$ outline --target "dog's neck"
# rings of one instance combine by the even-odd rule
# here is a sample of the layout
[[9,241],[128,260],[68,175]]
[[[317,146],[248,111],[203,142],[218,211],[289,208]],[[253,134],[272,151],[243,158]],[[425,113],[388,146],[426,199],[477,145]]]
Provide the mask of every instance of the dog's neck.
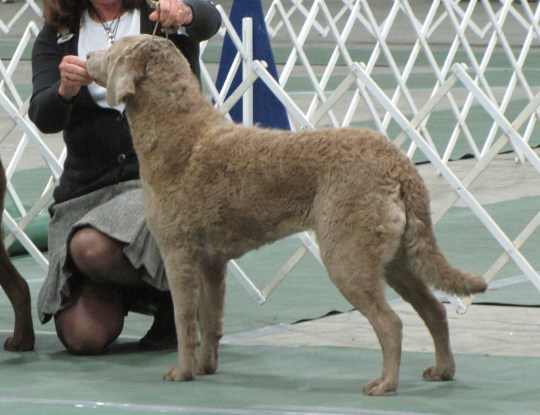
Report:
[[205,126],[219,124],[224,120],[214,109],[209,101],[202,95],[198,81],[184,62],[160,62],[153,61],[147,65],[146,73],[137,86],[137,92],[126,99],[126,110],[132,133],[136,153],[142,153],[145,157],[138,157],[141,161],[141,177],[148,182],[160,180],[167,170],[173,169],[176,177],[183,172],[193,151],[193,147],[204,133]]

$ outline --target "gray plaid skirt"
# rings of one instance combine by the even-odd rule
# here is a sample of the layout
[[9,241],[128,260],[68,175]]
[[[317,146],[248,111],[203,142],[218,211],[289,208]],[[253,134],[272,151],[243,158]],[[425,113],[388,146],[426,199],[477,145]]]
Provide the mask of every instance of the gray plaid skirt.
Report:
[[143,269],[142,281],[161,291],[168,290],[164,267],[158,248],[146,225],[144,214],[143,195],[140,181],[134,180],[110,186],[80,197],[52,206],[52,216],[48,232],[49,264],[48,274],[40,291],[37,304],[39,318],[42,323],[49,321],[53,315],[72,304],[70,298],[73,286],[74,267],[68,255],[68,248],[71,237],[77,229],[90,226],[124,244],[124,254],[136,269]]

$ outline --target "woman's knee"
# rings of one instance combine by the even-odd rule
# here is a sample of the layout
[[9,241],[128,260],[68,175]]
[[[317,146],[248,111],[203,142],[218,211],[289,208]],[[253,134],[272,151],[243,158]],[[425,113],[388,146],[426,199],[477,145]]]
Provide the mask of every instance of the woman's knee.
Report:
[[59,319],[55,319],[57,334],[63,345],[70,354],[79,355],[97,355],[105,353],[106,349],[114,340],[107,328],[100,326],[89,326],[84,329],[79,325],[73,325]]
[[75,233],[70,241],[69,249],[72,259],[79,270],[86,276],[101,276],[110,274],[114,269],[119,260],[122,260],[122,248],[120,244],[92,227],[86,227],[80,229]]
[[93,285],[85,285],[74,297],[73,305],[59,312],[55,317],[55,324],[58,336],[68,351],[73,354],[84,355],[101,354],[120,334],[123,328],[124,318],[124,307],[121,296],[117,290],[110,287]]
[[78,230],[71,238],[69,247],[69,251],[75,265],[82,274],[89,279],[95,282],[105,284],[115,284],[119,286],[137,286],[141,284],[141,272],[133,267],[124,254],[122,244],[93,228],[89,227],[85,227]]

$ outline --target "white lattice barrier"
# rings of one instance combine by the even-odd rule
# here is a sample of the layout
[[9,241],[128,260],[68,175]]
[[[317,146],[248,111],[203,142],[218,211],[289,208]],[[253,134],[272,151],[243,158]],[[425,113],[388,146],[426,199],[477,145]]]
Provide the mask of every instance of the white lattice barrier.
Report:
[[[224,22],[220,34],[203,46],[202,63],[203,82],[220,111],[226,114],[239,99],[247,94],[255,81],[261,78],[284,105],[294,129],[327,126],[371,126],[383,132],[416,160],[428,160],[454,191],[433,213],[434,221],[439,221],[459,199],[472,211],[501,248],[501,257],[484,273],[487,279],[492,279],[507,262],[512,261],[540,291],[540,278],[520,248],[537,230],[540,215],[535,215],[516,237],[510,239],[471,191],[471,186],[501,151],[511,149],[519,162],[528,164],[540,173],[538,158],[529,146],[535,143],[540,88],[534,59],[538,59],[540,6],[536,3],[503,0],[499,2],[443,0],[420,2],[401,0],[381,4],[363,0],[342,0],[329,6],[324,0],[274,0],[267,8],[266,20],[269,31],[284,58],[277,81],[270,76],[264,63],[252,59],[250,21],[246,19],[242,33],[236,33],[225,11],[220,8]],[[226,99],[229,82],[218,92],[209,66],[205,62],[206,50],[220,43],[225,33],[229,33],[239,52],[230,72],[242,67],[245,81]],[[229,269],[259,303],[263,303],[272,291],[307,252],[319,260],[317,243],[307,232],[295,236],[300,247],[263,289],[256,287],[248,272],[232,260]],[[58,162],[50,153],[23,115],[25,105],[12,97],[1,104],[25,135],[20,142],[27,140],[39,147],[54,177],[58,174]],[[471,154],[475,160],[469,172],[458,176],[452,169],[451,158],[461,157],[465,153]],[[11,88],[9,69],[1,72],[4,80],[2,91]],[[14,237],[23,241],[25,232],[16,230]],[[36,211],[44,205],[36,202]]]
[[[46,269],[48,265],[48,261],[27,234],[26,229],[32,223],[51,201],[52,190],[56,179],[62,173],[62,165],[58,159],[51,151],[36,128],[28,119],[27,114],[29,97],[22,94],[19,90],[19,85],[12,79],[20,69],[23,53],[29,53],[32,42],[39,30],[35,22],[29,22],[7,66],[0,59],[0,106],[12,121],[11,126],[1,132],[0,141],[17,139],[18,143],[15,150],[6,164],[6,173],[8,181],[8,193],[18,213],[14,216],[4,209],[2,220],[11,233],[4,240],[6,247],[10,247],[17,239],[37,262],[41,266]],[[31,201],[30,208],[26,207],[12,181],[13,175],[29,151],[41,155],[43,164],[50,172],[51,178],[46,184],[38,198]]]
[[[281,72],[279,82],[272,81],[261,62],[254,61],[236,98],[259,76],[271,89],[287,108],[293,128],[313,128],[328,124],[337,127],[370,123],[407,151],[410,156],[429,160],[455,191],[433,216],[436,222],[461,198],[501,247],[503,254],[486,273],[487,280],[492,278],[511,259],[539,290],[540,277],[519,249],[537,229],[539,217],[535,215],[515,239],[511,241],[468,188],[508,143],[521,162],[528,162],[540,173],[537,155],[529,146],[538,117],[538,83],[528,61],[540,44],[539,27],[540,8],[537,3],[504,1],[460,2],[452,0],[432,1],[422,11],[406,0],[395,0],[385,12],[374,13],[368,0],[342,0],[342,7],[332,12],[324,1],[274,0],[269,8],[266,19],[269,32],[274,36],[285,33],[290,42],[290,52]],[[302,234],[300,248],[263,290],[246,284],[255,299],[260,303],[308,251],[318,258],[316,243],[308,234]],[[322,70],[310,61],[308,51],[312,37],[325,39],[320,46],[331,50]],[[460,179],[447,162],[453,157],[461,157],[466,151],[477,160],[470,172]],[[297,99],[293,84],[299,74],[309,81],[311,99]],[[359,64],[357,55],[362,55],[358,40],[364,38],[373,46]],[[446,112],[447,128],[442,131],[436,112]],[[415,39],[406,44],[399,41],[404,30]],[[232,106],[213,97],[224,113]],[[437,38],[439,31],[445,33],[446,39]]]
[[29,13],[33,15],[32,18],[41,18],[43,14],[42,11],[38,5],[34,0],[24,0],[21,4],[11,15],[5,11],[6,7],[1,8],[2,13],[0,16],[0,30],[6,34],[10,32],[14,25],[18,22],[27,20],[27,14]]

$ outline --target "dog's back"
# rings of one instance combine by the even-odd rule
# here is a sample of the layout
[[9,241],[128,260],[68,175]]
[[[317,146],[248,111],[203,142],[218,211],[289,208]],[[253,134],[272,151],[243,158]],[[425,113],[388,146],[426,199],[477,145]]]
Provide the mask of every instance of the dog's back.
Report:
[[[198,235],[205,250],[211,247],[225,256],[237,257],[252,249],[302,230],[311,229],[315,231],[321,244],[333,244],[341,237],[340,232],[349,232],[351,227],[363,227],[358,237],[364,240],[358,244],[367,246],[376,243],[371,237],[374,232],[382,236],[378,253],[381,265],[391,262],[400,249],[404,250],[410,270],[436,288],[452,294],[465,295],[485,291],[486,285],[483,278],[457,269],[450,265],[438,247],[431,224],[429,193],[417,169],[408,157],[385,137],[371,130],[350,128],[289,132],[244,127],[223,121],[223,129],[218,133],[208,134],[191,155],[189,165],[183,173],[187,186],[176,193],[177,203],[185,206],[184,212],[197,212],[196,218],[184,218],[183,221],[199,228]],[[349,227],[328,225],[327,221],[349,223]]]

